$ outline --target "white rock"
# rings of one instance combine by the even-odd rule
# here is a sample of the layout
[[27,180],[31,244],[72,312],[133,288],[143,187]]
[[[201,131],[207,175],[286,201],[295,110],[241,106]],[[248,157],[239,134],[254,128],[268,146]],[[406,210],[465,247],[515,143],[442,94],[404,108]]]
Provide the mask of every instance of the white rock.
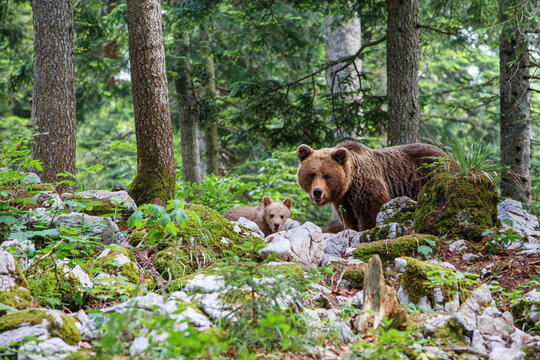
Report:
[[123,190],[119,191],[97,190],[89,190],[76,193],[73,195],[78,195],[89,198],[94,197],[98,199],[110,199],[114,204],[118,204],[127,209],[132,213],[137,209],[136,203],[129,195],[127,191]]
[[525,358],[525,353],[517,349],[510,349],[502,347],[497,347],[492,350],[492,351],[489,355],[489,360],[521,360]]
[[351,300],[352,305],[358,308],[362,308],[363,304],[363,289],[355,294]]
[[78,347],[66,344],[61,338],[56,337],[41,341],[28,341],[19,348],[17,360],[37,360],[62,359],[77,351]]
[[297,221],[290,218],[288,218],[285,222],[282,228],[283,231],[285,231],[293,229],[301,226],[301,224]]
[[112,243],[119,243],[123,238],[117,225],[110,219],[106,219],[101,217],[93,216],[81,213],[74,212],[67,214],[59,214],[53,221],[54,227],[78,227],[82,224],[87,224],[90,228],[87,235],[99,238],[104,245],[108,245]]
[[459,240],[458,240],[449,245],[449,250],[452,252],[458,252],[461,250],[466,249],[466,244],[465,240],[461,239]]
[[9,275],[14,272],[15,272],[16,269],[16,265],[15,260],[12,254],[6,251],[0,251],[0,275]]
[[135,357],[138,355],[140,355],[146,351],[150,345],[149,340],[147,336],[137,336],[132,342],[132,343],[129,349],[130,356]]
[[513,319],[512,315],[507,311],[502,313],[497,309],[493,307],[486,307],[481,316],[478,317],[478,321],[479,329],[483,337],[486,338],[489,336],[500,336],[505,342],[508,338],[515,330]]
[[395,271],[402,274],[406,272],[406,270],[407,260],[402,258],[395,258],[394,262],[395,264]]
[[224,280],[222,276],[214,275],[210,275],[198,274],[186,284],[185,289],[186,292],[213,293],[211,292],[221,291],[225,285]]
[[87,272],[83,270],[81,266],[77,264],[73,267],[68,266],[69,260],[57,260],[56,263],[57,266],[62,268],[65,277],[73,276],[78,279],[81,285],[85,287],[93,288],[93,283],[89,276]]
[[[264,233],[262,232],[256,223],[244,217],[240,217],[236,222],[237,224],[241,225],[255,233],[259,236],[263,238],[265,237]],[[239,228],[237,229],[241,230],[236,232],[241,233],[244,232]]]
[[475,254],[469,253],[464,253],[462,257],[463,261],[468,262],[473,262],[479,259],[480,257],[480,256]]

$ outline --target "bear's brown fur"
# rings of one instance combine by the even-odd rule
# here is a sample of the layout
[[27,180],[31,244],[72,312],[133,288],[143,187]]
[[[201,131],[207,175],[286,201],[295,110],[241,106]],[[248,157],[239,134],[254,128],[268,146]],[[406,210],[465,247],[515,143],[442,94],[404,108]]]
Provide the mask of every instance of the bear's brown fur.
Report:
[[223,216],[228,219],[234,221],[238,220],[241,216],[256,223],[262,232],[267,236],[281,230],[285,222],[289,217],[292,204],[292,199],[288,198],[281,202],[271,200],[268,196],[264,196],[262,206],[252,207],[240,207],[229,210]]
[[297,154],[300,161],[297,176],[298,183],[309,195],[314,204],[320,206],[331,202],[340,215],[346,229],[365,230],[374,227],[377,214],[381,205],[396,197],[405,196],[415,199],[428,179],[428,174],[433,170],[422,165],[434,162],[434,157],[446,156],[442,150],[434,146],[426,144],[411,144],[398,146],[377,150],[372,150],[359,143],[350,141],[339,144],[333,148],[327,148],[315,150],[304,144],[297,147]]

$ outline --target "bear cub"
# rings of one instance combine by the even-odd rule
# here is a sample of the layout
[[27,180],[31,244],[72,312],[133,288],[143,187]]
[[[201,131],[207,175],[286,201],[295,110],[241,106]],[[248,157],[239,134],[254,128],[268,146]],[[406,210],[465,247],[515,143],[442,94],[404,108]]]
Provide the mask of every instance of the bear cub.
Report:
[[290,212],[292,204],[292,199],[288,198],[281,202],[271,200],[268,196],[264,196],[262,206],[260,205],[256,207],[240,207],[229,210],[223,216],[227,219],[233,221],[237,221],[241,216],[256,223],[262,232],[267,236],[277,232],[281,231],[285,222],[290,216]]

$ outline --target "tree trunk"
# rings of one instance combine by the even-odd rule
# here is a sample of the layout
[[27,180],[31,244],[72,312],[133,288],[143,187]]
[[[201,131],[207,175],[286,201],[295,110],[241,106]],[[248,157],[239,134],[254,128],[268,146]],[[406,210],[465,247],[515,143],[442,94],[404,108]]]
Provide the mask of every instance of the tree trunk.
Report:
[[[188,47],[190,42],[189,36],[186,32],[180,33],[174,30],[175,50],[176,60],[174,69],[177,74],[174,80],[179,107],[179,124],[181,140],[182,166],[183,180],[201,185],[201,168],[200,164],[199,131],[200,107],[198,97],[191,76],[191,70]],[[173,7],[178,2],[173,1]]]
[[[204,136],[206,148],[205,155],[206,162],[207,164],[208,174],[220,175],[220,140],[218,130],[217,118],[213,116],[209,118],[204,130]],[[206,57],[206,65],[209,78],[205,88],[205,95],[209,101],[215,102],[217,93],[215,74],[215,65],[213,55],[207,52]]]
[[501,141],[500,145],[501,157],[501,165],[506,168],[502,171],[501,184],[502,195],[525,203],[531,203],[531,180],[530,173],[531,139],[529,90],[528,49],[528,42],[526,36],[513,20],[509,20],[508,11],[512,12],[512,1],[506,0],[500,0],[499,16],[501,22],[509,21],[503,26],[500,42],[500,110],[501,114],[500,127]]
[[[42,181],[51,183],[59,180],[55,174],[66,172],[75,174],[76,151],[75,84],[74,58],[73,5],[72,0],[47,0],[37,1],[32,1],[34,36],[34,80],[32,98],[32,115],[39,135],[35,137],[32,148],[33,158],[41,162],[43,169],[39,174]],[[56,189],[61,193],[71,188],[66,184],[60,184]]]
[[388,16],[387,35],[387,85],[388,107],[388,145],[397,145],[418,142],[419,115],[418,62],[419,38],[418,32],[419,8],[419,0],[406,1],[402,0],[387,0]]
[[171,122],[170,118],[169,101],[164,48],[162,31],[161,8],[159,0],[127,0],[127,14],[130,64],[136,138],[137,142],[137,175],[130,187],[130,194],[137,204],[150,203],[164,205],[166,201],[174,197],[176,174]]
[[[361,26],[360,19],[355,17],[347,23],[343,23],[342,16],[328,16],[326,20],[325,29],[325,56],[327,62],[334,61],[347,56],[355,54],[361,46]],[[351,65],[336,74],[336,70],[340,68],[343,64],[338,64],[330,68],[326,72],[326,83],[331,87],[334,94],[345,92],[356,94],[351,98],[356,100],[362,98],[359,92],[360,82],[355,70],[361,71],[361,61],[357,58],[355,65]]]

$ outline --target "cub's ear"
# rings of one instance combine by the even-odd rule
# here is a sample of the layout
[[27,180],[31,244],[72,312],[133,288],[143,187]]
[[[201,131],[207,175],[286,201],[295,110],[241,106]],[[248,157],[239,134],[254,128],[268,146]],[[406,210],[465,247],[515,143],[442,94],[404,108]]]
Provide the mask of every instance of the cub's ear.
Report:
[[297,147],[297,155],[300,161],[302,161],[309,157],[309,156],[313,154],[314,150],[307,145],[303,144]]
[[263,203],[264,207],[265,207],[271,204],[272,202],[272,201],[268,196],[264,196],[263,199]]
[[290,209],[292,205],[292,199],[288,198],[287,198],[283,201],[283,204],[289,208]]
[[337,148],[331,155],[332,159],[343,165],[347,160],[349,156],[349,153],[347,149],[343,148]]

